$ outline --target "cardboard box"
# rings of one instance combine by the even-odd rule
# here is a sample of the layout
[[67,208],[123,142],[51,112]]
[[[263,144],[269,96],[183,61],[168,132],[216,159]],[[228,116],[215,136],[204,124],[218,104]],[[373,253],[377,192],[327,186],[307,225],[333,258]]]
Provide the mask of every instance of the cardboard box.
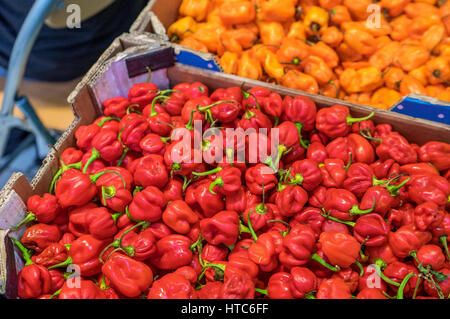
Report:
[[[114,41],[68,97],[68,101],[72,105],[75,118],[73,122],[56,143],[55,147],[60,153],[67,148],[75,145],[74,134],[78,127],[92,123],[101,113],[101,107],[104,100],[114,96],[126,96],[129,89],[133,84],[145,81],[147,76],[145,67],[147,63],[155,63],[153,53],[163,50],[174,51],[178,49],[164,42],[131,34],[125,34]],[[287,88],[226,74],[184,65],[173,61],[166,61],[168,66],[152,72],[152,82],[156,83],[163,90],[181,82],[202,81],[212,90],[223,87],[241,86],[245,89],[255,86],[263,86],[283,96],[288,95],[292,96],[303,95],[310,97],[320,108],[330,106],[338,102],[349,107],[353,116],[358,117],[364,116],[372,112],[373,108],[331,99],[318,95],[313,95]],[[53,149],[44,160],[42,165],[34,179],[30,182],[20,173],[14,174],[0,193],[0,229],[7,229],[16,224],[25,216],[26,208],[26,200],[32,195],[37,194],[41,195],[48,191],[52,177],[58,169],[58,162],[56,153]],[[431,140],[436,140],[450,143],[450,126],[411,117],[382,110],[376,110],[373,119],[376,123],[389,123],[410,141],[420,145]],[[5,237],[6,232],[0,232],[0,294],[15,299],[15,274],[23,266],[19,256],[13,253],[11,243]],[[18,239],[22,234],[24,229],[9,233]],[[139,75],[130,77],[130,73]]]

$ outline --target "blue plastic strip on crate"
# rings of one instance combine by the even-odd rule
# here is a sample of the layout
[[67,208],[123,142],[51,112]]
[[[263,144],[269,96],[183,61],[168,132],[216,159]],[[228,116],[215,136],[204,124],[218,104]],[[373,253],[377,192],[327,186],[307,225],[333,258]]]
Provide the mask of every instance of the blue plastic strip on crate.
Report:
[[394,112],[415,117],[438,122],[446,124],[450,124],[450,106],[435,104],[417,99],[415,98],[407,97],[397,105],[391,109]]
[[177,62],[188,65],[208,70],[214,71],[221,72],[220,68],[219,67],[214,60],[206,60],[202,58],[194,53],[188,51],[180,50],[180,51],[176,56],[177,58]]

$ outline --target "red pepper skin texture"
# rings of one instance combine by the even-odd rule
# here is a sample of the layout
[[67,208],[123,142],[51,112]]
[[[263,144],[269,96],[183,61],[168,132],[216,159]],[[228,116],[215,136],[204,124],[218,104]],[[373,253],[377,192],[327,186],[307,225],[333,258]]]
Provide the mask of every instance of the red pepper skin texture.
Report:
[[282,249],[283,238],[281,234],[272,230],[271,232],[267,232],[260,235],[255,243],[252,243],[248,250],[248,257],[254,262],[259,265],[261,270],[268,272],[273,271],[278,265],[278,256]]
[[394,174],[399,174],[400,172],[400,165],[392,159],[389,159],[385,161],[377,161],[371,164],[370,167],[371,167],[376,178],[380,179],[384,179]]
[[152,264],[154,264],[157,268],[167,270],[175,269],[189,264],[191,263],[193,256],[192,252],[190,249],[191,241],[188,237],[181,235],[175,234],[171,234],[159,240],[156,244],[156,250],[155,254],[151,259]]
[[26,229],[21,239],[22,244],[26,247],[33,250],[38,253],[40,253],[51,244],[59,241],[61,234],[57,226],[40,223],[33,225]]
[[197,294],[199,299],[222,299],[222,295],[221,295],[223,283],[219,281],[211,281],[213,282],[208,282],[202,287],[198,290],[197,289]]
[[216,180],[220,178],[222,181],[222,186],[216,185],[213,190],[225,196],[238,192],[242,184],[241,179],[241,172],[239,168],[233,167],[228,167],[223,169],[216,174]]
[[432,236],[430,232],[423,231],[419,231],[413,224],[409,225],[403,226],[396,231],[389,234],[389,243],[395,256],[399,258],[406,258],[412,250],[417,250],[421,246],[427,243],[431,240]]
[[[445,257],[440,247],[436,245],[429,244],[427,245],[422,245],[417,252],[417,258],[420,263],[424,266],[430,265],[433,270],[438,270],[442,269],[445,265]],[[418,263],[415,261],[416,265]]]
[[409,199],[413,202],[419,205],[427,201],[431,201],[441,206],[445,206],[448,201],[448,196],[450,196],[450,182],[442,176],[428,175],[421,175],[417,176],[413,176],[411,180],[407,183]]
[[150,104],[153,100],[158,94],[158,90],[157,86],[153,83],[139,83],[133,85],[128,92],[128,99],[131,104],[138,104],[140,110],[142,110],[146,105]]
[[322,163],[328,158],[328,154],[324,145],[320,142],[312,142],[309,146],[306,152],[306,158],[314,161],[318,164]]
[[217,193],[213,194],[209,191],[209,187],[212,182],[207,180],[203,180],[197,184],[189,186],[186,191],[185,200],[189,205],[193,205],[198,204],[203,215],[203,216],[208,218],[213,216],[225,208],[225,204],[223,200],[223,196]]
[[224,246],[222,245],[213,245],[208,243],[203,247],[201,256],[204,261],[213,262],[219,260],[224,260],[227,258],[229,250]]
[[[448,276],[446,280],[439,282],[439,285],[441,289],[444,296],[448,296],[450,293],[450,270],[447,266],[446,268],[440,269],[440,272]],[[430,296],[437,298],[439,297],[438,293],[436,289],[432,284],[425,280],[424,285],[424,289],[426,293]],[[436,281],[436,278],[433,279]]]
[[237,127],[246,130],[250,128],[252,128],[258,131],[261,128],[265,128],[269,130],[273,127],[272,123],[270,119],[267,115],[261,111],[255,108],[253,108],[250,110],[247,109],[247,111],[238,122]]
[[292,282],[291,280],[290,289],[292,294],[294,298],[299,299],[303,299],[306,295],[311,293],[317,290],[318,286],[317,277],[312,271],[307,268],[303,267],[295,267],[291,269]]
[[74,147],[70,147],[66,149],[61,153],[61,161],[66,165],[74,164],[75,163],[80,162],[83,155],[83,153],[82,151],[77,149]]
[[310,258],[316,240],[316,236],[314,232],[310,227],[306,225],[298,224],[292,228],[287,236],[283,238],[283,249],[279,255],[279,259],[282,264],[289,267],[301,266],[307,264]]
[[326,212],[331,216],[337,218],[341,220],[352,220],[354,217],[350,215],[349,211],[353,206],[358,204],[358,201],[355,195],[351,192],[345,189],[337,189],[331,188],[326,191],[325,200],[323,206]]
[[337,265],[343,268],[347,268],[357,260],[359,256],[360,245],[356,239],[350,235],[341,233],[333,232],[324,232],[319,236],[319,241],[325,254],[333,265]]
[[326,151],[328,155],[328,158],[333,159],[341,159],[344,163],[346,166],[350,160],[350,155],[351,151],[349,147],[348,138],[346,137],[339,137],[329,142],[326,146]]
[[339,278],[343,279],[345,283],[349,286],[351,292],[353,293],[357,290],[359,282],[359,273],[358,273],[351,268],[344,268],[346,269],[342,269],[338,272],[335,272],[332,276],[331,278]]
[[144,292],[149,288],[153,281],[153,274],[151,269],[146,264],[119,253],[113,253],[105,263],[103,264],[102,269],[103,274],[109,279],[112,287],[123,295],[130,298],[139,296],[143,292]]
[[335,105],[328,108],[323,108],[318,111],[316,117],[316,129],[324,134],[331,139],[348,135],[351,130],[351,125],[347,125],[347,118],[350,114],[349,110],[347,107],[340,105]]
[[383,260],[388,264],[397,261],[399,261],[399,258],[394,255],[392,247],[387,243],[387,244],[381,246],[373,247],[369,247],[368,246],[367,251],[369,255],[369,261],[370,263],[374,263],[378,258]]
[[339,278],[332,278],[326,280],[321,283],[318,289],[316,296],[317,299],[351,299],[351,292],[349,286],[345,283],[343,279]]
[[183,184],[181,180],[177,178],[173,178],[172,180],[171,178],[162,191],[163,191],[165,197],[167,202],[178,200],[183,200]]
[[284,121],[288,121],[300,123],[303,125],[303,131],[310,131],[314,129],[314,123],[316,118],[317,110],[315,103],[307,97],[301,96],[297,96],[293,98],[289,96],[285,96],[283,100],[282,108],[283,113],[281,119]]
[[199,82],[196,82],[192,83],[182,83],[178,84],[173,87],[173,90],[179,91],[183,93],[190,99],[191,99],[204,96],[209,96],[209,90],[207,86]]
[[318,237],[322,231],[322,225],[326,218],[321,215],[322,211],[320,209],[313,207],[306,207],[299,213],[294,216],[295,221],[308,226],[313,230],[316,235],[316,239]]
[[77,147],[83,151],[87,151],[91,149],[92,147],[92,141],[95,136],[100,132],[101,128],[96,124],[90,124],[92,125],[85,126],[81,126],[76,130],[75,135],[76,143]]
[[107,116],[113,116],[121,118],[126,115],[127,110],[130,105],[130,103],[126,98],[122,97],[112,97],[114,98],[109,98],[104,101],[103,104],[103,113]]
[[285,217],[289,217],[293,216],[301,211],[307,202],[308,200],[308,194],[302,187],[294,185],[286,185],[286,187],[279,192],[276,200],[276,204],[280,210],[280,214]]
[[143,137],[149,133],[150,133],[150,128],[147,119],[143,116],[136,113],[130,113],[123,117],[121,121],[119,126],[120,134],[120,139],[125,146],[134,151],[140,152],[141,149],[139,144]]
[[18,277],[18,296],[23,299],[27,299],[36,298],[43,294],[48,294],[51,290],[52,284],[51,277],[48,270],[43,266],[35,264],[31,264],[26,266],[19,272]]
[[231,210],[235,211],[240,214],[244,212],[247,208],[251,207],[260,202],[259,196],[255,195],[250,192],[243,186],[235,193],[230,195],[225,196],[226,210]]
[[224,277],[224,284],[221,291],[222,298],[227,299],[253,299],[255,295],[255,286],[253,281],[249,274],[244,271],[237,268],[229,266],[225,268]]
[[101,251],[112,241],[110,240],[99,240],[91,235],[83,235],[72,242],[69,252],[69,255],[72,259],[72,263],[78,265],[82,276],[90,276],[99,274],[101,271],[102,264],[99,259]]
[[167,183],[169,179],[167,170],[165,166],[163,157],[155,154],[151,154],[137,159],[132,163],[130,170],[133,175],[134,181],[137,186],[155,186],[159,188],[163,188]]
[[292,179],[300,178],[302,180],[297,184],[302,186],[305,190],[310,191],[314,190],[318,186],[322,183],[322,175],[317,163],[316,164],[313,160],[306,159],[302,160],[296,161],[291,165],[292,170],[291,171]]
[[431,231],[439,226],[442,222],[444,218],[445,213],[438,205],[431,201],[427,201],[417,206],[414,211],[414,221],[415,225],[419,230],[423,231],[427,230]]
[[66,171],[62,174],[60,179],[56,182],[55,193],[62,208],[66,208],[72,206],[80,206],[86,204],[91,200],[92,200],[97,193],[97,189],[94,184],[89,177],[89,176],[75,169],[71,168]]
[[419,157],[422,162],[429,162],[440,171],[442,171],[450,168],[450,144],[441,142],[432,141],[427,143],[420,147],[419,152]]
[[155,186],[149,186],[141,191],[136,193],[132,201],[129,206],[129,212],[131,217],[137,220],[151,222],[155,222],[160,220],[163,212],[163,208],[164,208],[166,204],[166,200],[163,193]]
[[169,273],[154,282],[148,294],[147,299],[197,299],[197,293],[191,285],[189,281],[185,278],[179,274],[175,273]]
[[381,161],[384,161],[388,159],[393,159],[397,162],[402,165],[417,162],[417,154],[415,150],[401,134],[394,132],[387,135],[382,139],[382,143],[376,148],[376,153]]
[[184,201],[180,200],[176,200],[168,204],[162,215],[163,222],[173,230],[178,233],[183,234],[187,234],[191,229],[192,225],[198,222],[198,217],[192,210]]
[[373,146],[365,138],[358,134],[348,134],[347,139],[349,148],[352,153],[352,160],[355,162],[359,162],[369,164],[373,163],[375,159],[375,152]]
[[[367,265],[369,266],[364,266],[364,272],[363,276],[359,277],[358,282],[358,290],[361,291],[365,290],[367,288],[371,289],[372,288],[377,288],[381,291],[387,291],[387,285],[385,281],[375,275],[377,270],[375,266]],[[372,264],[375,261],[371,261]]]
[[271,116],[274,117],[280,117],[283,111],[283,100],[279,94],[277,93],[270,93],[270,95],[263,99],[262,104],[262,108],[266,114]]
[[269,225],[268,221],[275,219],[275,215],[278,214],[279,216],[279,210],[277,206],[273,204],[263,204],[258,204],[250,207],[244,212],[243,217],[244,222],[248,225],[248,219],[250,219],[250,222],[255,232],[261,229],[266,231]]
[[84,209],[80,210],[76,213],[72,212],[69,218],[69,230],[75,235],[79,237],[83,235],[90,234],[96,238],[101,240],[111,238],[116,234],[118,230],[112,217],[110,212],[107,208],[103,207],[96,207],[98,208]]
[[67,259],[68,253],[67,249],[63,244],[57,243],[53,243],[48,246],[39,254],[31,257],[32,261],[37,264],[45,267],[49,267],[63,262]]
[[310,192],[309,197],[309,202],[308,204],[312,207],[318,208],[322,208],[324,205],[324,204],[326,197],[327,188],[326,188],[323,186],[318,186],[314,191]]
[[65,283],[61,289],[58,299],[106,299],[105,293],[97,286],[93,282],[89,280],[80,279],[80,287],[75,287],[74,283],[67,281]]
[[237,213],[233,211],[222,211],[209,218],[205,218],[200,221],[200,229],[207,242],[214,245],[224,244],[229,245],[233,245],[237,240],[239,233],[239,217]]
[[388,224],[384,221],[383,217],[375,213],[371,213],[366,215],[360,216],[356,221],[355,225],[353,229],[354,230],[353,235],[360,243],[364,243],[364,245],[373,247],[374,246],[381,246],[387,242],[390,229]]
[[347,176],[347,171],[346,173],[344,162],[340,159],[325,159],[319,169],[321,173],[322,177],[322,185],[328,188],[341,188],[343,185],[343,183]]
[[418,163],[408,164],[400,166],[400,170],[398,171],[402,174],[406,173],[410,175],[439,175],[439,172],[432,166],[428,163],[426,163],[420,162],[422,163]]
[[106,161],[113,161],[118,160],[121,156],[123,152],[123,148],[122,144],[118,139],[118,132],[109,129],[102,128],[98,134],[93,138],[92,143],[93,148],[98,151],[102,159]]
[[382,290],[377,288],[369,288],[367,287],[361,290],[360,290],[356,297],[356,299],[388,299],[382,292]]
[[272,189],[277,185],[278,181],[272,170],[267,166],[263,164],[258,164],[254,166],[249,168],[248,168],[245,174],[245,180],[248,188],[251,193],[258,195],[262,195],[263,191],[262,185],[264,185],[264,191],[268,192]]
[[[400,284],[406,276],[410,273],[419,274],[419,272],[415,266],[401,262],[394,262],[386,266],[383,272],[385,276],[394,281]],[[413,276],[407,283],[404,289],[404,293],[405,297],[411,297],[415,288],[418,278],[417,276]],[[396,286],[389,284],[393,291],[397,292],[398,288]],[[419,292],[421,291],[422,287],[420,284],[419,288]]]
[[35,216],[36,220],[41,223],[49,223],[53,221],[56,217],[56,216],[62,212],[62,210],[58,202],[56,196],[46,193],[41,197],[38,195],[34,195],[30,197],[27,201],[27,209],[32,212]]
[[277,272],[272,275],[269,280],[267,288],[268,292],[269,299],[294,299],[291,291],[292,275],[286,272]]
[[369,187],[373,186],[373,179],[374,175],[372,170],[369,165],[362,163],[354,163],[348,168],[347,173],[347,177],[343,184],[344,188],[350,191],[354,194],[360,199],[364,194],[369,188]]
[[415,210],[413,206],[409,203],[407,203],[397,209],[392,208],[389,212],[387,218],[388,222],[399,229],[402,226],[414,224],[414,218]]

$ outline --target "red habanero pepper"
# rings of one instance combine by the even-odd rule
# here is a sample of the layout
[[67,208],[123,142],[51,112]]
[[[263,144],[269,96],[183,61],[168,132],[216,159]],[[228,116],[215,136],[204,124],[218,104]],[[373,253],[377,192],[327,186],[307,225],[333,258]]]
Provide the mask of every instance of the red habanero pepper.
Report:
[[422,162],[421,163],[417,163],[407,164],[400,166],[399,171],[402,174],[409,174],[410,176],[415,175],[439,175],[439,172],[436,170],[437,169],[428,163]]
[[109,245],[116,248],[120,248],[127,253],[127,255],[137,260],[142,261],[146,260],[152,256],[156,250],[156,239],[154,235],[153,229],[148,227],[138,233],[135,228],[146,224],[146,222],[142,222],[132,226],[126,227],[116,234],[115,239],[113,243]]
[[[89,164],[85,173],[86,174],[90,175],[91,174],[95,174],[101,169],[105,168],[107,164],[106,163],[103,159],[99,158],[94,160]],[[81,168],[85,167],[88,162],[93,156],[93,149],[90,150],[83,154],[81,162]],[[79,168],[75,167],[73,167],[77,169]]]
[[208,243],[215,245],[223,244],[231,246],[235,244],[238,238],[239,232],[239,217],[237,213],[233,211],[222,211],[209,218],[205,218],[200,221],[200,226],[201,232]]
[[322,185],[328,188],[341,188],[343,185],[343,183],[347,176],[347,172],[345,168],[344,162],[340,159],[328,159],[328,158],[323,161],[323,163],[319,164],[319,168],[322,176]]
[[166,151],[164,155],[164,162],[167,168],[171,170],[171,174],[175,174],[179,175],[186,176],[190,174],[200,168],[202,165],[195,161],[197,158],[201,158],[200,150],[191,148],[182,140],[173,142],[167,146]]
[[363,211],[358,208],[358,201],[355,195],[349,191],[344,189],[339,189],[331,188],[326,191],[323,207],[326,213],[335,218],[346,221],[354,219],[354,216],[359,215],[366,214],[372,212],[373,208]]
[[391,159],[387,159],[386,161],[377,161],[371,164],[370,166],[372,169],[376,178],[380,179],[384,179],[395,174],[399,175],[400,171],[400,166],[395,160]]
[[279,210],[276,205],[272,204],[258,203],[260,204],[255,204],[247,208],[243,214],[243,218],[244,222],[248,225],[248,219],[250,219],[250,222],[255,232],[261,229],[264,230],[267,228],[269,221],[275,219],[275,214],[279,214]]
[[229,250],[226,246],[222,245],[214,245],[207,243],[206,243],[202,249],[201,256],[201,257],[203,261],[212,262],[219,260],[226,260]]
[[415,264],[421,263],[424,266],[431,266],[433,270],[437,271],[441,269],[445,266],[445,256],[442,251],[440,247],[436,245],[428,244],[429,245],[424,245],[418,249],[418,250],[415,254],[416,257]]
[[129,217],[135,220],[141,221],[154,222],[159,221],[163,213],[163,210],[167,203],[163,193],[162,193],[160,189],[154,186],[148,186],[140,191],[136,192],[133,199],[130,204],[128,208]]
[[395,227],[399,228],[406,225],[414,224],[414,218],[415,210],[413,206],[409,203],[406,203],[397,209],[393,208],[391,208],[388,214],[387,219],[389,223]]
[[241,103],[243,99],[243,95],[241,87],[231,87],[227,88],[220,88],[215,90],[210,96],[212,102],[215,102],[223,100],[232,100],[238,102],[236,103]]
[[224,282],[221,293],[222,298],[229,299],[253,299],[255,294],[255,286],[253,281],[248,273],[242,270],[227,266],[225,269],[224,274]]
[[[394,262],[387,265],[383,272],[384,276],[386,276],[389,280],[398,284],[398,286],[388,282],[389,285],[395,293],[397,291],[400,285],[405,278],[409,274],[418,274],[419,272],[416,267],[406,264],[402,262]],[[416,286],[418,278],[417,276],[413,276],[407,283],[403,290],[404,295],[407,297],[411,297]],[[419,290],[421,287],[419,285]]]
[[242,108],[242,107],[238,102],[234,101],[228,101],[230,102],[221,101],[224,102],[213,106],[210,110],[213,119],[218,121],[221,123],[232,123],[237,119],[241,112]]
[[143,115],[147,118],[151,132],[161,136],[165,137],[169,136],[172,130],[171,125],[172,125],[172,121],[171,117],[160,104],[156,104],[156,101],[163,99],[167,99],[167,97],[163,95],[159,95],[153,99],[152,103],[146,106],[143,111]]
[[51,294],[57,293],[58,290],[61,289],[64,284],[66,280],[65,276],[61,271],[55,270],[49,270],[49,273],[51,277],[52,283],[52,288],[50,292]]
[[185,278],[179,274],[175,273],[170,273],[163,276],[154,282],[148,294],[147,299],[197,299],[197,293],[191,285],[191,283]]
[[197,272],[195,268],[191,266],[184,266],[179,268],[173,272],[182,276],[190,282],[193,283],[197,282],[197,276],[198,278]]
[[128,92],[128,99],[131,104],[136,104],[139,106],[138,109],[141,110],[147,105],[152,103],[153,99],[158,95],[159,91],[157,87],[154,83],[137,83],[132,86]]
[[309,146],[306,153],[306,158],[314,161],[318,164],[323,163],[328,157],[328,155],[325,146],[320,142],[312,142]]
[[282,121],[291,121],[300,124],[302,129],[307,132],[313,130],[316,118],[317,110],[315,103],[308,97],[300,96],[291,97],[287,95],[283,100],[283,113],[281,117]]
[[192,225],[198,222],[198,217],[192,210],[187,203],[182,200],[176,200],[169,203],[162,214],[162,218],[163,222],[173,230],[178,233],[183,234],[188,234],[191,229]]
[[68,232],[66,233],[64,233],[59,241],[60,244],[65,245],[69,245],[77,238],[72,233]]
[[322,282],[319,287],[316,296],[317,299],[351,299],[351,293],[350,288],[342,278],[334,278],[328,279]]
[[221,169],[215,174],[215,178],[210,185],[210,189],[214,194],[214,189],[219,193],[224,196],[233,194],[239,190],[242,184],[241,179],[241,172],[239,168],[233,167],[226,167]]
[[251,207],[260,202],[259,196],[253,194],[247,190],[245,186],[241,186],[239,190],[235,193],[225,196],[226,210],[231,210],[235,211],[240,214],[250,207]]
[[367,287],[361,290],[360,290],[356,297],[356,299],[388,299],[382,292],[382,290],[378,288],[371,288]]
[[375,199],[375,205],[372,212],[378,214],[382,217],[385,217],[393,205],[394,199],[386,188],[381,186],[373,186],[369,188],[364,194],[361,199],[360,205],[360,209],[365,210],[370,209],[373,205]]
[[254,166],[249,168],[248,168],[245,174],[245,178],[246,184],[250,192],[257,195],[262,195],[263,191],[262,185],[264,185],[264,191],[268,192],[275,187],[278,183],[275,173],[271,168],[263,164],[258,164]]
[[443,206],[447,204],[450,193],[450,182],[445,178],[441,176],[431,175],[421,175],[417,176],[413,176],[407,185],[408,189],[409,200],[419,205],[427,201],[432,201],[438,205]]
[[156,244],[156,251],[150,260],[157,268],[165,270],[169,270],[176,269],[182,266],[189,265],[193,258],[193,254],[190,248],[191,240],[187,237],[182,235],[176,234],[172,234],[167,236],[160,239]]
[[291,290],[292,277],[290,273],[284,272],[277,272],[272,274],[269,280],[267,285],[268,297],[271,299],[294,299]]
[[173,89],[175,91],[179,91],[183,93],[190,99],[192,99],[203,96],[209,96],[209,90],[207,86],[199,82],[196,82],[192,83],[180,83],[174,86]]
[[384,161],[388,159],[393,159],[397,162],[402,165],[417,162],[417,153],[410,143],[409,144],[405,137],[396,132],[393,132],[388,134],[381,139],[377,141],[381,143],[376,149],[376,153],[381,161]]
[[406,258],[412,250],[416,250],[423,245],[428,243],[431,240],[432,236],[430,232],[423,231],[417,230],[412,223],[411,225],[407,225],[400,227],[396,232],[390,232],[389,237],[389,243],[395,256],[399,258]]
[[264,101],[264,99],[268,97],[271,93],[272,92],[268,89],[263,87],[260,87],[256,86],[258,87],[253,87],[251,88],[247,91],[240,91],[243,95],[242,106],[247,107],[256,108],[260,110],[260,108]]
[[40,254],[32,256],[31,259],[35,264],[41,265],[45,267],[49,267],[62,262],[66,260],[68,256],[68,252],[65,246],[59,243],[52,243],[43,250]]
[[85,174],[89,166],[95,160],[100,158],[106,161],[110,162],[118,160],[122,155],[124,151],[124,148],[118,138],[117,132],[107,129],[103,129],[92,139],[92,145],[91,156],[83,167],[83,171]]
[[319,241],[322,246],[323,251],[332,264],[343,268],[347,268],[354,263],[359,258],[360,244],[354,237],[348,234],[333,232],[324,232],[319,236]]
[[19,297],[23,299],[27,299],[36,298],[44,294],[50,293],[52,287],[52,283],[51,276],[48,270],[44,266],[36,264],[31,260],[30,251],[25,248],[19,241],[14,238],[10,238],[20,250],[25,261],[25,265],[18,274],[18,281],[17,292]]
[[420,148],[418,153],[419,157],[422,162],[428,162],[432,164],[437,170],[442,171],[450,168],[450,144],[436,141],[432,141],[425,144]]
[[69,252],[69,257],[63,262],[52,266],[48,269],[52,269],[66,266],[72,264],[79,266],[81,276],[91,276],[96,275],[101,272],[102,263],[99,258],[104,256],[100,256],[105,248],[112,240],[101,240],[97,239],[91,235],[82,235],[72,242]]
[[318,283],[316,275],[309,269],[305,267],[293,267],[290,271],[292,278],[290,285],[290,289],[293,297],[299,299],[314,299],[313,293],[318,289]]
[[278,256],[282,249],[282,243],[283,239],[282,235],[278,232],[274,231],[270,231],[262,234],[257,238],[256,242],[252,243],[248,249],[248,256],[252,261],[258,265],[262,271],[269,272],[274,270],[278,265]]
[[287,180],[287,184],[294,184],[301,185],[305,190],[310,191],[314,190],[318,186],[322,183],[322,176],[318,165],[315,161],[307,159],[296,161],[291,165],[291,173],[290,171],[291,179]]
[[293,216],[301,211],[307,202],[308,200],[308,194],[302,187],[295,185],[285,185],[282,190],[278,192],[276,199],[276,204],[278,207],[281,215],[285,217],[289,217]]
[[65,282],[57,299],[106,299],[105,293],[93,282],[89,280],[81,279],[80,277],[80,285],[78,288],[73,282],[67,281]]
[[36,221],[40,223],[49,223],[53,221],[58,215],[62,213],[61,205],[60,207],[57,197],[46,192],[41,198],[39,195],[34,195],[30,197],[27,201],[27,205],[28,213],[26,217],[20,222],[15,226],[11,229],[16,229],[27,223],[31,221]]
[[371,120],[366,120],[364,121],[358,122],[353,124],[352,127],[352,133],[359,134],[360,134],[361,130],[365,135],[368,135],[373,136],[375,132],[375,125],[373,121]]
[[[450,269],[448,267],[441,269],[439,272],[448,277],[445,280],[438,282],[442,295],[447,296],[450,294]],[[424,289],[426,293],[430,296],[435,297],[439,297],[439,294],[437,289],[436,286],[428,281],[424,281]],[[434,278],[434,281],[437,282],[437,278]]]
[[40,253],[47,247],[51,244],[59,241],[61,234],[58,227],[54,225],[50,225],[42,223],[38,223],[33,225],[26,229],[21,239],[22,244],[26,247]]
[[149,133],[140,141],[139,145],[142,150],[143,155],[155,154],[163,156],[166,150],[167,145],[166,142],[169,139],[160,136],[154,133]]
[[260,110],[256,108],[249,109],[244,107],[245,109],[245,113],[238,122],[237,127],[246,130],[252,128],[258,131],[260,128],[264,128],[270,130],[273,126],[270,118],[266,115]]
[[359,273],[355,272],[352,268],[344,268],[346,269],[342,269],[338,272],[335,272],[332,276],[331,278],[339,278],[343,279],[345,283],[349,286],[351,292],[353,293],[357,290],[360,276],[359,277]]
[[117,117],[100,116],[100,117],[95,120],[94,123],[101,127],[103,129],[107,130],[111,130],[117,133],[119,133],[120,129],[119,128],[121,119]]
[[368,164],[372,164],[375,159],[375,152],[373,146],[365,138],[358,134],[351,133],[347,137],[349,148],[352,154],[352,160],[355,162],[359,162]]
[[[121,179],[117,180],[117,175],[108,173],[99,178],[96,183],[97,188],[100,195],[101,193],[101,198],[100,198],[102,205],[111,209],[116,212],[124,212],[126,206],[130,203],[132,199],[132,195],[130,191],[132,183],[132,178],[130,173],[124,169],[119,167],[107,168],[108,169],[118,171],[126,182],[126,188],[124,188]],[[102,171],[106,169],[102,169]]]
[[362,163],[352,163],[347,170],[347,178],[345,179],[343,184],[344,188],[350,191],[355,194],[360,199],[368,189],[373,186],[380,185],[387,183],[387,181],[381,181],[375,178],[372,170],[368,164]]
[[134,181],[137,186],[141,186],[145,187],[150,186],[154,186],[158,188],[163,188],[167,183],[169,179],[168,173],[162,156],[154,154],[150,154],[137,159],[131,164],[130,171],[133,175]]
[[221,295],[223,283],[219,281],[211,281],[213,282],[208,282],[197,291],[198,298],[201,299],[222,299]]
[[209,190],[212,181],[204,180],[190,186],[186,190],[185,201],[190,205],[198,204],[201,212],[205,217],[212,217],[217,213],[225,208],[225,204],[222,195],[216,194],[212,194]]
[[184,189],[183,188],[183,183],[180,179],[176,178],[173,178],[169,180],[169,181],[166,185],[162,190],[167,201],[168,202],[178,200],[183,200]]
[[123,295],[130,298],[139,296],[143,292],[144,292],[149,288],[153,281],[153,274],[151,269],[144,263],[124,255],[116,252],[111,255],[102,267],[102,272],[110,282],[112,287]]
[[120,97],[115,97],[106,99],[103,103],[103,113],[107,116],[114,116],[120,118],[124,117],[127,113],[127,111],[131,103],[126,99],[126,98],[118,96]]
[[379,246],[383,245],[387,242],[390,229],[388,224],[385,221],[382,216],[374,213],[364,215],[358,218],[353,229],[354,230],[353,235],[360,243],[364,243],[365,246]]
[[66,149],[61,153],[61,157],[60,161],[67,165],[74,164],[80,162],[83,156],[83,152],[82,151],[78,149],[73,147],[70,147]]
[[85,126],[81,126],[76,130],[75,135],[76,143],[77,147],[83,151],[87,151],[91,149],[92,147],[92,141],[95,136],[100,132],[101,128],[96,124],[92,124]]
[[428,201],[416,206],[414,213],[414,223],[417,228],[422,231],[436,229],[434,228],[439,227],[443,220],[446,213],[435,203],[430,201]]
[[325,201],[326,197],[327,188],[323,186],[318,186],[314,191],[310,192],[308,205],[309,204],[311,207],[318,208],[322,208]]
[[98,207],[96,208],[91,208],[72,211],[69,218],[69,229],[74,235],[79,237],[83,235],[90,234],[100,240],[111,238],[116,234],[118,230],[115,223],[115,219],[107,208],[103,207]]
[[318,237],[322,231],[322,225],[325,220],[325,217],[321,215],[321,211],[319,208],[311,207],[305,207],[301,212],[296,214],[294,217],[295,220],[301,224],[309,226],[314,232],[316,234],[316,238],[319,238]]
[[119,140],[129,149],[134,151],[141,152],[140,143],[142,139],[146,134],[150,133],[150,127],[147,119],[143,116],[136,113],[130,113],[122,118],[119,127],[120,131],[119,136]]
[[267,97],[263,98],[261,106],[266,114],[271,116],[276,119],[275,120],[279,119],[282,114],[283,110],[283,100],[279,94],[272,92],[274,93],[270,93]]
[[279,256],[279,259],[282,264],[288,268],[297,266],[301,266],[307,264],[311,257],[311,255],[315,245],[316,237],[314,231],[310,227],[306,225],[298,224],[291,228],[289,232],[283,239],[283,248]]
[[182,109],[188,98],[187,95],[182,92],[177,90],[173,90],[171,94],[163,104],[164,110],[172,116],[177,116],[181,115],[181,113]]
[[316,126],[317,130],[324,133],[328,137],[333,139],[339,137],[346,136],[351,130],[351,125],[356,122],[360,122],[371,118],[374,114],[373,112],[367,116],[362,118],[355,118],[351,117],[348,107],[340,105],[335,105],[328,108],[323,108],[318,111],[316,117]]

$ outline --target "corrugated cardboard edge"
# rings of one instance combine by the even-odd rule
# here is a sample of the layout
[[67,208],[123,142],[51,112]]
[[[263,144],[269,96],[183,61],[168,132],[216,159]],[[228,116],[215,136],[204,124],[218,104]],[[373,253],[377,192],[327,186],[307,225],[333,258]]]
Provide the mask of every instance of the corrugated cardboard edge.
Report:
[[166,33],[166,31],[164,27],[156,16],[151,10],[156,0],[151,0],[147,5],[141,12],[135,21],[130,28],[129,32],[132,34],[151,34],[161,40],[168,40]]

